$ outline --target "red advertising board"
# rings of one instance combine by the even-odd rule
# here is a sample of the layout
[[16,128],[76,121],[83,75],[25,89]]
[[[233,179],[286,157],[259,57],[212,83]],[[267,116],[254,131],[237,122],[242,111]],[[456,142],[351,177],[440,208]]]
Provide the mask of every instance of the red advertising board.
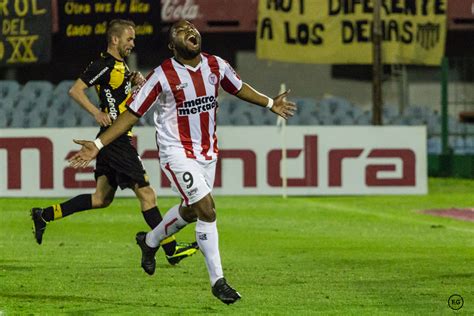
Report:
[[448,6],[448,29],[453,30],[474,30],[474,0],[457,0],[455,1],[449,1]]
[[[215,195],[280,195],[284,192],[290,195],[362,195],[385,194],[427,194],[426,126],[391,126],[387,127],[359,126],[342,127],[338,126],[288,126],[285,131],[286,152],[284,156],[281,142],[282,136],[276,126],[254,127],[235,127],[221,126],[219,130],[219,154],[213,191]],[[0,129],[0,189],[0,197],[35,197],[72,196],[79,193],[91,192],[95,189],[93,166],[81,169],[74,169],[68,165],[68,158],[80,148],[71,140],[78,137],[92,139],[96,134],[96,128],[30,129],[11,129]],[[155,129],[151,127],[135,127],[134,131],[137,150],[150,177],[150,182],[157,190],[160,196],[173,195],[171,184],[160,170],[155,140]],[[133,196],[133,191],[126,190],[116,193],[122,196]]]
[[191,21],[202,33],[211,32],[256,32],[258,0],[241,0],[237,1],[233,0],[161,0],[161,19],[163,24],[170,24],[181,19],[185,19]]

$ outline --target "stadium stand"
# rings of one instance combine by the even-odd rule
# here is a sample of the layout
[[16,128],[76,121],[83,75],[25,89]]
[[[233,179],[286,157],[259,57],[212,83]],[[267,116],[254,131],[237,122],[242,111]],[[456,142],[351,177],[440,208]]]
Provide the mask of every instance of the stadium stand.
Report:
[[2,113],[8,113],[13,110],[14,104],[14,99],[12,98],[0,98],[0,111],[2,111]]
[[46,81],[30,81],[25,84],[21,90],[21,98],[31,100],[37,100],[37,102],[50,102],[53,90],[53,86],[50,82]]
[[8,115],[9,119],[8,127],[17,128],[26,128],[28,122],[26,121],[27,117],[25,114],[19,111],[13,111],[9,114],[11,115]]
[[449,139],[449,144],[452,149],[454,153],[459,154],[465,154],[465,138],[461,136],[450,136]]
[[386,122],[390,122],[394,120],[399,114],[399,112],[397,108],[395,106],[391,105],[386,105],[388,106],[383,107],[382,111],[383,121]]
[[[95,120],[69,97],[68,92],[74,81],[66,80],[54,85],[45,81],[31,81],[22,86],[18,82],[10,80],[2,80],[0,84],[0,110],[3,114],[0,118],[0,128],[77,127],[97,126]],[[328,95],[318,101],[312,98],[292,98],[297,105],[298,110],[294,117],[288,119],[288,125],[370,125],[372,117],[371,111],[354,104],[342,97]],[[419,105],[407,106],[401,114],[397,107],[392,105],[386,105],[382,111],[384,125],[426,125],[428,135],[427,146],[428,154],[441,154],[441,115],[432,108]],[[219,101],[218,118],[220,125],[276,125],[276,116],[266,109],[248,105],[242,100],[224,95]],[[449,144],[453,151],[460,154],[474,154],[474,124],[460,122],[455,116],[448,116],[448,129],[450,133]],[[153,113],[149,112],[140,121],[139,125],[153,126]],[[98,102],[98,98],[94,89],[90,88],[86,92],[93,102]]]
[[440,154],[442,150],[441,136],[432,136],[428,138],[427,145],[427,149],[428,153],[436,154]]
[[231,125],[231,121],[230,120],[231,116],[229,112],[230,112],[230,107],[227,105],[223,105],[226,103],[224,102],[220,102],[217,112],[217,116],[218,124],[221,125]]
[[9,80],[0,80],[0,98],[1,100],[5,100],[9,99],[14,101],[15,100],[16,100],[20,90],[20,86],[17,81]]
[[359,125],[370,125],[371,123],[371,121],[372,115],[370,111],[366,110],[359,116],[355,119],[356,124]]
[[[7,116],[5,115],[1,115],[0,118],[0,128],[6,128],[7,126]],[[0,111],[2,111],[1,108]]]
[[470,136],[472,137],[466,137],[465,142],[465,148],[466,154],[474,154],[474,137]]
[[68,94],[69,89],[71,88],[74,82],[73,80],[63,80],[65,81],[61,81],[58,85],[57,84],[53,91],[53,98],[61,97],[63,96],[67,96]]

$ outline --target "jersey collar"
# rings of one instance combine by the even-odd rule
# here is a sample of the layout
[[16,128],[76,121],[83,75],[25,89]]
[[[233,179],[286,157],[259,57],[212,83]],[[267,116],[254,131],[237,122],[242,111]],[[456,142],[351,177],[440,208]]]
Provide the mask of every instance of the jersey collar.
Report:
[[171,58],[174,63],[178,64],[178,65],[187,69],[193,72],[195,72],[199,70],[202,64],[203,57],[201,54],[201,60],[195,67],[191,67],[193,66],[183,64],[173,57]]

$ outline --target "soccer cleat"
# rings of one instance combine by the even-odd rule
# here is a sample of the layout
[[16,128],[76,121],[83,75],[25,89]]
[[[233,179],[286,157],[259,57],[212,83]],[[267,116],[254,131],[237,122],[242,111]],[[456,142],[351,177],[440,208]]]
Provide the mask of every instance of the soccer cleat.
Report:
[[169,264],[174,265],[178,264],[179,262],[185,258],[189,257],[196,253],[199,248],[199,247],[196,241],[192,243],[177,243],[176,245],[175,252],[174,254],[170,256],[166,255],[167,261],[168,259]]
[[228,285],[226,280],[224,279],[226,278],[220,278],[220,279],[216,281],[216,282],[212,288],[212,294],[224,303],[228,305],[234,303],[241,298],[241,295],[234,289],[229,285]]
[[42,215],[43,209],[41,208],[32,208],[30,211],[33,222],[33,232],[36,240],[38,244],[42,244],[42,238],[47,224],[45,220],[43,219]]
[[149,247],[146,243],[146,232],[138,232],[136,235],[136,241],[139,246],[141,249],[142,253],[141,262],[141,266],[147,274],[152,275],[154,274],[156,266],[155,255],[157,251],[159,248],[159,246],[155,248]]

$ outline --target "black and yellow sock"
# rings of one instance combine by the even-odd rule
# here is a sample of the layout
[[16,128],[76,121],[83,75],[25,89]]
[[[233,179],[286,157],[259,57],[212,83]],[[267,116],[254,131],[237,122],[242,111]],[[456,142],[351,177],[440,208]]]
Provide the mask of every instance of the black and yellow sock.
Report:
[[162,221],[162,217],[157,206],[154,207],[145,211],[142,211],[143,216],[146,222],[149,226],[152,230],[153,229]]
[[[162,221],[162,217],[157,206],[156,208],[156,206],[152,208],[143,212],[142,213],[145,220],[151,229],[153,229]],[[170,236],[162,241],[160,244],[163,248],[164,252],[169,256],[173,255],[175,253],[176,245],[176,241],[174,236]]]
[[53,205],[44,209],[42,215],[43,219],[47,222],[65,217],[77,212],[92,209],[92,194],[82,194],[84,195],[79,195],[67,201],[60,204]]
[[170,256],[174,255],[174,254],[176,250],[176,239],[174,235],[173,235],[171,236],[170,236],[161,241],[160,244],[164,250],[166,254],[166,255]]

